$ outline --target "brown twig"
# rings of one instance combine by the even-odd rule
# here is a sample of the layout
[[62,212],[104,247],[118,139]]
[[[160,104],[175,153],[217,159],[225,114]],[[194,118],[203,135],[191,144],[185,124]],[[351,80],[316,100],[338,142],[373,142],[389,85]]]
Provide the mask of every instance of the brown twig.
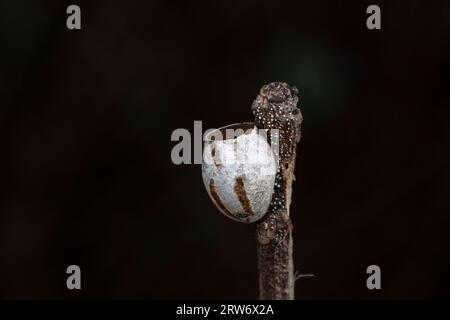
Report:
[[256,225],[260,299],[294,300],[294,281],[292,226],[289,209],[291,203],[292,183],[295,178],[294,174],[296,155],[296,146],[300,139],[300,132],[302,117],[300,110],[296,107],[298,102],[297,89],[285,83],[275,82],[262,87],[259,94],[253,103],[252,110],[255,116],[255,123],[258,128],[271,129],[270,141],[279,161],[279,169],[276,176],[273,196],[268,212]]

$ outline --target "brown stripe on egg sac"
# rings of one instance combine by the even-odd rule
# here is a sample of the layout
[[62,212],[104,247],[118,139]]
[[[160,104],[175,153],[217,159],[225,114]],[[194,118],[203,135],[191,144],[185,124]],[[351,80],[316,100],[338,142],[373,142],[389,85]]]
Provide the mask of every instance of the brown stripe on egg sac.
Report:
[[237,177],[235,183],[234,190],[245,212],[250,213],[248,214],[253,214],[253,212],[248,198],[245,190],[243,181],[241,177]]
[[217,193],[213,179],[210,179],[209,183],[209,187],[211,195],[215,201],[218,207],[224,211],[227,215],[232,216],[232,215],[229,211],[223,204],[218,194]]

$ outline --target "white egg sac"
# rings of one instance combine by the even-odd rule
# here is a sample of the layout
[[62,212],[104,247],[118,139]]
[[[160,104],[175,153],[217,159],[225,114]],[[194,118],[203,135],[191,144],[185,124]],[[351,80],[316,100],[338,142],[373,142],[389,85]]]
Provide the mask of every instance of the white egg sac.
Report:
[[266,131],[258,129],[251,123],[242,123],[221,128],[209,133],[205,138],[203,154],[202,175],[204,183],[210,197],[220,211],[225,215],[234,220],[246,223],[252,223],[262,218],[269,208],[274,188],[275,175],[278,167],[276,159],[270,145],[267,141]]

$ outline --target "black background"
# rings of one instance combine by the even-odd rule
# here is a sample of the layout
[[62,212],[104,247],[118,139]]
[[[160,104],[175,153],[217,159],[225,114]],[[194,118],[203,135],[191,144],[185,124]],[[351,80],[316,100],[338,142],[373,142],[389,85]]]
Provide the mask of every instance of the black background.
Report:
[[[263,84],[283,80],[298,87],[304,122],[291,210],[294,225],[295,267],[300,273],[315,273],[315,278],[300,278],[295,289],[297,299],[449,298],[450,239],[449,228],[450,155],[449,151],[450,81],[450,1],[234,1],[45,1],[5,0],[0,2],[0,298],[66,298],[251,299],[258,296],[254,228],[225,219],[213,205],[203,186],[199,165],[174,165],[171,161],[171,132],[179,127],[193,131],[193,120],[202,120],[204,129],[253,119],[249,107]],[[82,269],[82,291],[69,291],[66,287],[66,266],[77,263]],[[382,291],[369,291],[366,287],[366,268],[373,263],[382,267]],[[66,28],[66,9],[70,3],[81,6],[82,30],[70,31]],[[382,30],[366,29],[366,7],[372,3],[381,6]]]

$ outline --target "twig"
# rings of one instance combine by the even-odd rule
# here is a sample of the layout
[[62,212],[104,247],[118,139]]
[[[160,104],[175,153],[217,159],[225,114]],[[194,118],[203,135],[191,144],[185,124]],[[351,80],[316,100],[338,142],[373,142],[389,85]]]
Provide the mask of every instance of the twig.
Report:
[[274,192],[271,204],[267,213],[256,225],[260,299],[294,300],[294,276],[292,226],[289,208],[291,203],[292,183],[295,178],[294,174],[296,155],[296,146],[300,139],[300,132],[302,117],[300,110],[296,107],[298,102],[297,89],[285,83],[276,82],[262,87],[259,94],[253,103],[252,110],[255,116],[255,123],[258,128],[265,129],[271,129],[271,144],[279,160],[279,168],[275,180]]

